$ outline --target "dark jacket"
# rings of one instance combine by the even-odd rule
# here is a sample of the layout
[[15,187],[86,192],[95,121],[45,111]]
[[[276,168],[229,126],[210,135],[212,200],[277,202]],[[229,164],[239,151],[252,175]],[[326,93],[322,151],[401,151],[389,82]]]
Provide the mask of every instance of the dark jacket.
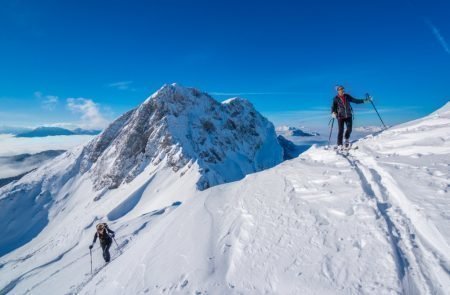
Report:
[[331,108],[331,112],[333,112],[337,114],[337,118],[339,119],[348,118],[352,117],[352,109],[350,103],[350,102],[360,104],[364,103],[364,99],[358,99],[354,98],[348,94],[344,94],[345,100],[345,105],[341,98],[337,95],[334,97],[333,102]]
[[112,243],[112,240],[110,234],[113,234],[114,236],[114,231],[113,231],[107,227],[106,226],[103,234],[99,234],[97,231],[94,236],[93,243],[91,244],[95,244],[95,243],[98,237],[100,241],[100,244],[108,244]]

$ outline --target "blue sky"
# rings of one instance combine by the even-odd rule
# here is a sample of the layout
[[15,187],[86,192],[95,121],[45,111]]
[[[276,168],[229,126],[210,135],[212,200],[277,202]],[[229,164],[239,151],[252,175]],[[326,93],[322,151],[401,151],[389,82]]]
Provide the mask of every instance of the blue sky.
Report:
[[[193,86],[210,93],[219,100],[238,95],[251,100],[257,109],[277,124],[302,125],[318,129],[328,123],[329,107],[336,83],[343,84],[354,97],[362,97],[367,92],[372,94],[379,109],[389,125],[423,116],[441,106],[450,99],[450,2],[446,0],[434,1],[233,1],[129,1],[119,0],[97,1],[2,1],[0,15],[0,125],[34,126],[43,124],[80,125],[84,127],[102,126],[122,113],[136,106],[165,83],[177,82],[185,86]],[[380,124],[369,105],[356,106],[356,125]]]

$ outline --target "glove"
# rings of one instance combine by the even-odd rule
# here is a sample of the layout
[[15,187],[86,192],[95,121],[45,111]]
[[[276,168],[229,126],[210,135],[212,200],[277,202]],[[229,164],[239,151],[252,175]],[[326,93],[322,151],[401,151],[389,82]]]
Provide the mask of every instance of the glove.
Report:
[[92,249],[93,247],[93,245],[89,245],[89,249]]
[[114,235],[116,234],[112,233],[109,235],[113,238],[116,236]]
[[336,119],[337,117],[336,113],[334,111],[331,115],[332,118]]
[[369,96],[363,101],[366,103],[372,102],[373,100],[374,99],[370,96]]

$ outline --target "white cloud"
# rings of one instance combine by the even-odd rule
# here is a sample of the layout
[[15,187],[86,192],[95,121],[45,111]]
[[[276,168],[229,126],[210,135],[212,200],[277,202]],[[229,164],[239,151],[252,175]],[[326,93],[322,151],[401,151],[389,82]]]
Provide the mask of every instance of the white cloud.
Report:
[[37,91],[34,94],[35,97],[40,100],[42,108],[47,109],[45,110],[53,111],[56,107],[59,101],[59,97],[54,95],[43,95],[41,92]]
[[84,128],[89,129],[101,129],[105,127],[108,123],[108,122],[103,116],[100,111],[98,106],[95,102],[90,99],[82,98],[67,98],[67,104],[68,108],[74,113],[78,113],[81,114],[81,121],[80,125]]
[[108,84],[108,87],[117,88],[115,89],[122,90],[129,90],[133,91],[136,89],[132,88],[131,87],[131,83],[132,85],[133,81],[119,81],[121,82],[117,82]]
[[450,48],[447,42],[441,34],[439,30],[437,28],[430,20],[426,19],[425,21],[426,23],[430,28],[433,34],[445,51],[449,54],[450,54]]
[[0,134],[0,157],[5,156],[17,155],[19,154],[28,153],[32,154],[47,150],[54,150],[58,149],[67,150],[72,148],[86,143],[93,138],[93,136],[87,135],[56,136],[41,137],[25,138],[18,138],[13,135],[9,134]]

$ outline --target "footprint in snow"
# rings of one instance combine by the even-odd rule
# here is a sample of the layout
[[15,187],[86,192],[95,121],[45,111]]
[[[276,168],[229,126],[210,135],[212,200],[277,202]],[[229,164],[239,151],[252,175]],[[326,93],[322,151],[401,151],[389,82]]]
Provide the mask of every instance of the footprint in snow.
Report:
[[315,218],[316,222],[319,226],[326,226],[330,224],[328,220],[323,216],[321,215],[317,212],[312,212]]

